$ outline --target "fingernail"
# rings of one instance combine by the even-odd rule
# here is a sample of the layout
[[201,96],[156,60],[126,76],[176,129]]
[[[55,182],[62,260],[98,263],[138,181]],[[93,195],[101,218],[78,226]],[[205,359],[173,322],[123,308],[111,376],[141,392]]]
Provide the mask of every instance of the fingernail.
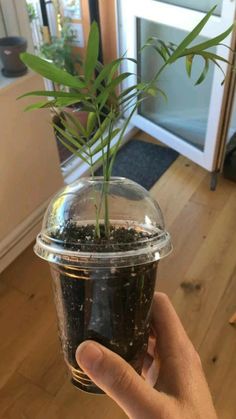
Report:
[[81,367],[90,371],[94,371],[98,368],[103,357],[103,353],[102,351],[96,343],[90,341],[88,342],[83,342],[78,348],[76,352],[76,358]]

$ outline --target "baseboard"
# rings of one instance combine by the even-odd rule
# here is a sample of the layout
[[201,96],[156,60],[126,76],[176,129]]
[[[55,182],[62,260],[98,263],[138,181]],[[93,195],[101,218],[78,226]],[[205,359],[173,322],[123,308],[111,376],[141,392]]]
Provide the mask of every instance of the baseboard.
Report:
[[50,199],[45,202],[32,213],[21,223],[7,236],[2,240],[0,242],[0,273],[5,269],[34,241],[37,234],[40,230],[44,213],[49,203]]

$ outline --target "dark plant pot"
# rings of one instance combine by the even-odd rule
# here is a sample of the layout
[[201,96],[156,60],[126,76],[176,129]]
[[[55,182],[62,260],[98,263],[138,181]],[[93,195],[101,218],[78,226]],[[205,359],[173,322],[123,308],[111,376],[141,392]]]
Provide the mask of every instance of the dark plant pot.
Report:
[[[85,391],[98,394],[103,392],[85,375],[76,362],[75,353],[79,344],[88,339],[95,340],[120,355],[140,374],[142,370],[143,362],[147,347],[151,306],[154,292],[158,264],[159,260],[169,254],[172,248],[170,237],[166,231],[160,209],[145,189],[130,180],[122,178],[112,178],[110,182],[103,182],[103,178],[81,179],[60,191],[51,202],[45,215],[41,233],[38,235],[35,250],[36,254],[50,263],[53,280],[54,295],[58,318],[60,337],[65,361],[70,371],[73,385]],[[110,239],[106,240],[104,218],[108,204],[110,218]],[[95,208],[100,208],[100,239],[95,236]]]
[[17,77],[26,74],[27,68],[20,58],[20,54],[26,51],[27,47],[27,40],[22,37],[11,36],[9,37],[0,38],[0,56],[2,60],[3,66],[2,72],[5,77]]

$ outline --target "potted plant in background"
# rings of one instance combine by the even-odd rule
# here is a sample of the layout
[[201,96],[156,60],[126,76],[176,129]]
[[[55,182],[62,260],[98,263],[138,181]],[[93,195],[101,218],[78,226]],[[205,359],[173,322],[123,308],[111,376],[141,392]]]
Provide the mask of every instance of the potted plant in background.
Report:
[[[63,18],[59,15],[59,23],[60,31],[58,27],[59,36],[50,36],[50,42],[44,42],[40,48],[40,56],[57,66],[57,68],[64,70],[74,76],[79,76],[79,69],[82,63],[80,55],[73,51],[73,43],[75,40],[75,36],[70,25],[71,20],[68,18]],[[61,122],[65,120],[65,114],[71,114],[78,119],[78,122],[85,126],[87,122],[88,114],[79,103],[73,103],[73,104],[64,106],[58,115],[54,113],[53,118],[53,122],[64,131],[64,126]],[[54,83],[54,87],[56,90],[67,91],[71,91],[72,89],[65,85],[58,83]],[[67,153],[60,151],[64,149],[63,144],[59,149],[59,154],[63,156],[64,154],[69,155],[71,154],[67,149]],[[54,130],[57,139],[60,141],[61,134],[56,130]]]
[[29,19],[30,23],[31,23],[35,20],[37,19],[37,14],[33,3],[26,3],[26,6]]
[[[81,59],[79,55],[73,52],[73,43],[75,39],[75,35],[74,35],[70,25],[70,19],[66,18],[60,20],[60,36],[51,36],[50,42],[45,42],[41,45],[40,50],[40,55],[44,58],[55,64],[59,68],[64,70],[73,75],[78,75],[78,69],[76,66],[77,64],[81,64]],[[62,90],[65,88],[62,84],[58,87]]]
[[6,77],[18,77],[22,76],[27,73],[27,68],[20,58],[20,54],[25,51],[26,51],[27,47],[27,41],[25,38],[17,36],[10,36],[6,37],[0,38],[0,57],[2,61],[3,66],[2,70],[2,74]]
[[[183,57],[186,61],[186,69],[189,76],[196,56],[202,57],[204,61],[204,68],[196,83],[201,84],[206,77],[210,62],[219,66],[220,61],[227,61],[223,58],[209,51],[210,47],[217,45],[232,31],[233,26],[215,38],[197,45],[191,45],[213,13],[214,7],[187,37],[177,46],[153,37],[148,40],[144,48],[153,48],[163,59],[163,66],[157,69],[155,77],[147,82],[140,81],[127,89],[118,91],[120,84],[129,77],[130,73],[117,73],[123,60],[132,58],[121,57],[106,65],[100,65],[100,71],[96,72],[99,44],[99,35],[96,23],[92,23],[82,75],[72,75],[37,57],[26,53],[22,55],[22,61],[33,70],[56,83],[65,85],[74,90],[70,92],[32,92],[25,95],[50,96],[52,99],[31,105],[27,109],[36,109],[50,106],[57,114],[61,107],[79,102],[89,113],[86,127],[82,126],[72,115],[66,115],[66,119],[62,121],[65,131],[55,124],[55,128],[61,135],[61,142],[90,166],[91,178],[83,178],[64,188],[56,195],[50,204],[45,215],[42,230],[37,239],[35,250],[36,254],[51,264],[62,346],[66,362],[71,372],[73,383],[82,389],[95,393],[100,391],[78,367],[75,357],[76,347],[85,339],[94,339],[125,358],[140,374],[149,334],[149,319],[158,262],[170,253],[172,247],[170,237],[166,230],[160,209],[145,189],[133,182],[122,178],[112,178],[112,168],[127,126],[141,102],[151,95],[164,94],[158,87],[158,80],[165,68]],[[103,167],[103,177],[97,179],[94,175],[94,164],[98,153],[101,153],[100,161]],[[127,116],[124,122],[119,121],[125,110]]]

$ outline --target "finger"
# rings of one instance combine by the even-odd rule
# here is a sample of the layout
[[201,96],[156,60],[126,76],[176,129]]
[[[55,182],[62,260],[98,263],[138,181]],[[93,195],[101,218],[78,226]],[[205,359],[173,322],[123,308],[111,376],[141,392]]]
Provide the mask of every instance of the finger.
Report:
[[154,359],[153,356],[152,356],[147,353],[144,359],[142,371],[142,376],[146,379],[148,371],[150,368],[152,364]]
[[178,396],[181,394],[186,394],[187,388],[192,382],[192,370],[199,370],[199,358],[180,321],[171,303],[166,295],[161,293],[155,293],[153,302],[152,323],[154,329],[157,337],[156,350],[160,358],[160,368],[158,380],[156,387],[159,391]]
[[142,375],[148,384],[152,387],[153,387],[156,385],[158,378],[160,366],[158,359],[153,359],[153,357],[147,354],[144,360]]
[[152,316],[152,326],[156,334],[157,338],[157,350],[162,362],[167,358],[172,357],[178,357],[182,356],[186,357],[193,349],[193,345],[189,339],[175,310],[169,299],[165,294],[161,293],[155,293],[153,301]]
[[147,353],[154,358],[156,350],[156,338],[150,337],[149,336],[148,345]]
[[157,380],[158,382],[159,372],[159,366],[158,362],[154,359],[149,369],[146,374],[145,378],[149,385],[152,387],[156,386]]
[[78,363],[85,372],[92,380],[96,384],[114,400],[118,403],[121,408],[126,412],[128,416],[143,419],[150,418],[153,414],[157,415],[161,410],[163,402],[163,396],[153,389],[135,372],[133,368],[120,357],[106,348],[95,342],[90,341],[86,341],[79,346],[76,353],[76,358]]

